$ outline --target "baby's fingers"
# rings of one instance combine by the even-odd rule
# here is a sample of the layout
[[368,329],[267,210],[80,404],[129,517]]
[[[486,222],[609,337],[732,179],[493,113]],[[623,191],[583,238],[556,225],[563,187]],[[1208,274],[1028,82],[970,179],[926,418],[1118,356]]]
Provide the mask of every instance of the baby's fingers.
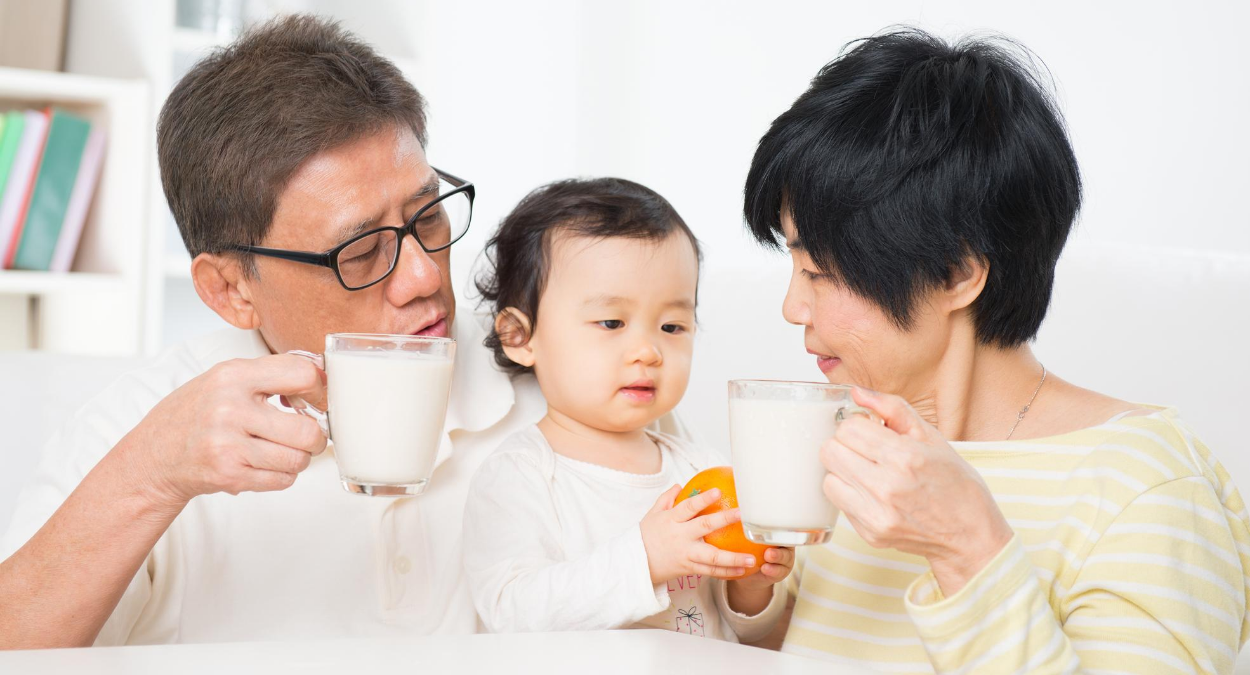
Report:
[[678,485],[674,485],[663,493],[649,511],[649,513],[657,513],[667,510],[671,508],[676,496],[682,487]]
[[706,492],[701,493],[687,499],[679,504],[673,509],[676,517],[679,522],[689,521],[693,518],[700,512],[717,501],[721,497],[720,490],[716,488],[712,488]]
[[709,544],[700,544],[693,549],[690,556],[692,562],[708,565],[715,567],[739,569],[738,575],[743,572],[745,568],[752,567],[756,563],[754,556],[723,550]]
[[744,567],[726,567],[714,566],[701,563],[693,563],[691,569],[697,574],[704,576],[726,579],[734,579],[742,577],[746,571]]
[[787,578],[791,571],[790,567],[770,563],[766,563],[760,567],[759,573],[771,582],[776,583],[780,582]]
[[774,564],[788,568],[793,567],[795,556],[793,548],[785,548],[775,547],[765,550],[764,557],[765,562]]
[[697,518],[690,523],[694,526],[696,537],[703,537],[724,527],[731,525],[740,521],[741,518],[739,509],[729,509]]

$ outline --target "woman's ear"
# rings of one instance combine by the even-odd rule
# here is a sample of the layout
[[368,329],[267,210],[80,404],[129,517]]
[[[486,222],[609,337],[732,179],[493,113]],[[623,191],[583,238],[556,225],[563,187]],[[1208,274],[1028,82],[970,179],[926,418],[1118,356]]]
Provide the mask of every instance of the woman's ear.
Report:
[[496,316],[495,323],[495,330],[500,340],[505,355],[516,364],[525,367],[533,367],[535,362],[532,340],[532,325],[530,319],[521,311],[513,307],[507,307]]
[[236,257],[202,253],[191,262],[191,275],[196,292],[204,303],[228,323],[238,328],[247,330],[259,328],[259,317],[251,300],[251,289]]
[[989,262],[980,256],[968,256],[961,264],[951,269],[950,275],[943,289],[943,294],[947,311],[955,311],[967,308],[978,298],[983,291],[988,278]]

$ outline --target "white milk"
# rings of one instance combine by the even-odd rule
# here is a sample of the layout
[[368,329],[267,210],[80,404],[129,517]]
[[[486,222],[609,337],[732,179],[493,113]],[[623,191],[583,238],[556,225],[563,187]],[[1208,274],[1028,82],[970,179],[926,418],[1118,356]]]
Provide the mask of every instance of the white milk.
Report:
[[454,362],[450,358],[400,351],[371,352],[357,351],[330,351],[325,356],[327,380],[330,429],[340,474],[344,479],[367,484],[408,485],[421,483],[429,478],[439,447],[443,429]]
[[838,512],[823,495],[822,486],[826,471],[820,460],[819,451],[823,442],[834,435],[836,411],[846,403],[831,401],[793,401],[731,398],[729,402],[730,436],[735,484],[743,523],[774,530],[812,530],[833,528]]

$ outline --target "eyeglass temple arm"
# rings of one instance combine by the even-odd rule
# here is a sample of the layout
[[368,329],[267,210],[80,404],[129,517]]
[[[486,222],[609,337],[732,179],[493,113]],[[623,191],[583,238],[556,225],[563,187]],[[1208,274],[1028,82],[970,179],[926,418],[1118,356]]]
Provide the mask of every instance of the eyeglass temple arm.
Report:
[[460,187],[468,183],[468,181],[440,169],[436,167],[432,167],[438,175],[457,187]]
[[233,249],[242,252],[246,252],[274,258],[329,267],[332,267],[331,254],[322,254],[307,252],[292,251],[251,246],[237,246]]

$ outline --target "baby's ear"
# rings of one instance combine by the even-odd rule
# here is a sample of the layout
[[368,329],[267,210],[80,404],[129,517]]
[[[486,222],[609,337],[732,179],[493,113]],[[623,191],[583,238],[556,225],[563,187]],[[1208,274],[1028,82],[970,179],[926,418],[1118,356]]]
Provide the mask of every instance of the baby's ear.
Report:
[[495,321],[495,330],[499,338],[505,355],[515,363],[524,367],[533,367],[535,360],[530,340],[531,336],[531,323],[528,317],[521,311],[513,307],[507,307],[497,315]]

